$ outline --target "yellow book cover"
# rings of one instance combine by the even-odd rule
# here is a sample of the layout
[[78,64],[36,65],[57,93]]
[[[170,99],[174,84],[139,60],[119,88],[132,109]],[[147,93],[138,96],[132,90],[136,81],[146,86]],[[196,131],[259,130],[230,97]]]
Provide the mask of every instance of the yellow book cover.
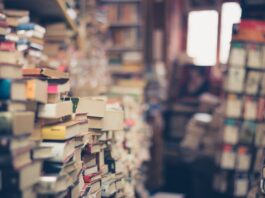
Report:
[[27,80],[26,83],[26,95],[27,99],[31,99],[31,100],[35,99],[35,89],[36,91],[35,87],[35,83],[34,80]]
[[41,132],[42,133],[42,137],[43,139],[54,140],[62,140],[66,139],[66,126],[54,126],[50,127],[44,127]]
[[80,121],[71,120],[71,121],[66,122],[51,126],[49,126],[42,128],[41,132],[42,136],[43,139],[50,140],[64,140],[69,138],[69,136],[73,136],[76,132],[80,132],[79,129],[79,125]]

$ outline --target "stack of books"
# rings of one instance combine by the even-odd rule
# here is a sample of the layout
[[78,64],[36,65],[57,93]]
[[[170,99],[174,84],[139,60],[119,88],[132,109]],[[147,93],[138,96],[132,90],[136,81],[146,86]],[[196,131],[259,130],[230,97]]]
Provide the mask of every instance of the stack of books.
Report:
[[69,30],[66,26],[65,23],[55,23],[46,26],[46,31],[47,29],[45,36],[44,51],[47,56],[47,59],[43,61],[42,65],[48,66],[55,69],[64,70],[64,71],[68,68],[71,56],[68,51],[68,47],[70,46],[72,42],[72,38],[74,35],[73,31]]
[[33,189],[35,184],[38,182],[41,170],[41,163],[31,159],[31,151],[32,145],[30,141],[30,136],[34,129],[34,112],[27,111],[27,99],[26,86],[25,82],[22,78],[22,67],[24,63],[24,58],[22,53],[17,50],[16,43],[18,40],[16,29],[10,22],[9,15],[7,18],[5,14],[0,13],[1,36],[0,47],[0,111],[0,163],[0,184],[0,197],[34,197],[35,193]]
[[82,168],[81,173],[79,179],[79,191],[80,195],[84,197],[92,194],[97,197],[101,197],[101,189],[100,191],[101,183],[101,179],[100,164],[102,164],[102,157],[103,153],[101,150],[101,146],[97,140],[100,133],[98,129],[99,126],[96,126],[91,129],[92,124],[93,126],[93,120],[90,124],[88,117],[92,117],[96,120],[94,123],[98,120],[102,120],[105,113],[106,104],[105,100],[94,98],[85,97],[81,98],[76,98],[72,97],[74,98],[69,98],[73,104],[75,116],[75,120],[82,123],[86,124],[85,126],[75,138],[76,144],[75,152],[76,160],[82,163]]
[[29,17],[29,13],[28,11],[18,10],[6,10],[5,12],[11,25],[15,25],[16,30],[17,34],[19,37],[19,39],[17,43],[17,49],[23,52],[26,58],[26,63],[23,67],[32,68],[36,67],[40,62],[43,56],[42,52],[43,48],[43,40],[45,32],[45,28],[35,23],[30,22]]
[[[62,196],[68,193],[71,187],[71,193],[78,193],[78,175],[81,169],[81,164],[77,164],[74,157],[75,145],[75,137],[79,132],[84,123],[81,123],[72,119],[73,106],[71,101],[62,100],[67,96],[70,89],[69,78],[67,73],[61,72],[55,70],[43,68],[36,68],[32,69],[24,69],[24,77],[33,78],[44,80],[48,85],[46,91],[47,103],[38,105],[37,113],[37,129],[36,131],[42,141],[40,145],[43,148],[50,148],[52,155],[50,158],[44,160],[42,170],[43,174],[37,187],[38,196],[44,196],[48,195],[57,197],[58,195]],[[43,151],[43,155],[48,154]]]

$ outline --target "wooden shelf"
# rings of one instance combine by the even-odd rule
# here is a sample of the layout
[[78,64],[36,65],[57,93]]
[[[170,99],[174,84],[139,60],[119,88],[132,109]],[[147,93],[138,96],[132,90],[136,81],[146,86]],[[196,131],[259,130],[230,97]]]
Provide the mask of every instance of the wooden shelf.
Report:
[[39,21],[40,19],[40,22],[45,24],[55,22],[65,22],[70,29],[74,31],[74,33],[77,33],[77,26],[74,20],[71,19],[67,12],[67,10],[66,5],[65,5],[63,0],[4,0],[4,1],[6,8],[13,9],[22,9],[29,10],[32,16],[38,18]]
[[139,3],[142,1],[140,0],[100,0],[101,3]]
[[120,47],[122,48],[116,47],[112,47],[106,50],[111,51],[115,51],[119,52],[128,51],[141,51],[141,48],[124,48]]
[[108,25],[110,26],[108,27],[115,28],[130,28],[135,27],[139,27],[142,25],[139,23],[133,23],[135,24],[131,23],[126,23],[128,24],[124,23],[113,23]]

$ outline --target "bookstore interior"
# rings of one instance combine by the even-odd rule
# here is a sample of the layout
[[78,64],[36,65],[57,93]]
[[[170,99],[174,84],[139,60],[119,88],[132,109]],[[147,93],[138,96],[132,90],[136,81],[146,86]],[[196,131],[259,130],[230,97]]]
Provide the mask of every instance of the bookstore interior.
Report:
[[0,198],[216,198],[265,198],[265,0],[0,0]]

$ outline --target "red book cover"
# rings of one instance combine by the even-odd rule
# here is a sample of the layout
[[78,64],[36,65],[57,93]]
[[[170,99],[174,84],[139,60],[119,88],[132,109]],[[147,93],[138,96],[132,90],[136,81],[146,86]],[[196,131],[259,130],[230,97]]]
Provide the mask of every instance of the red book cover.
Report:
[[87,175],[83,175],[83,179],[85,183],[89,183],[93,181],[93,177],[95,177],[99,175],[101,173],[93,173],[95,174]]
[[0,42],[0,50],[3,51],[15,51],[16,50],[16,46],[14,42],[6,41],[4,42]]

